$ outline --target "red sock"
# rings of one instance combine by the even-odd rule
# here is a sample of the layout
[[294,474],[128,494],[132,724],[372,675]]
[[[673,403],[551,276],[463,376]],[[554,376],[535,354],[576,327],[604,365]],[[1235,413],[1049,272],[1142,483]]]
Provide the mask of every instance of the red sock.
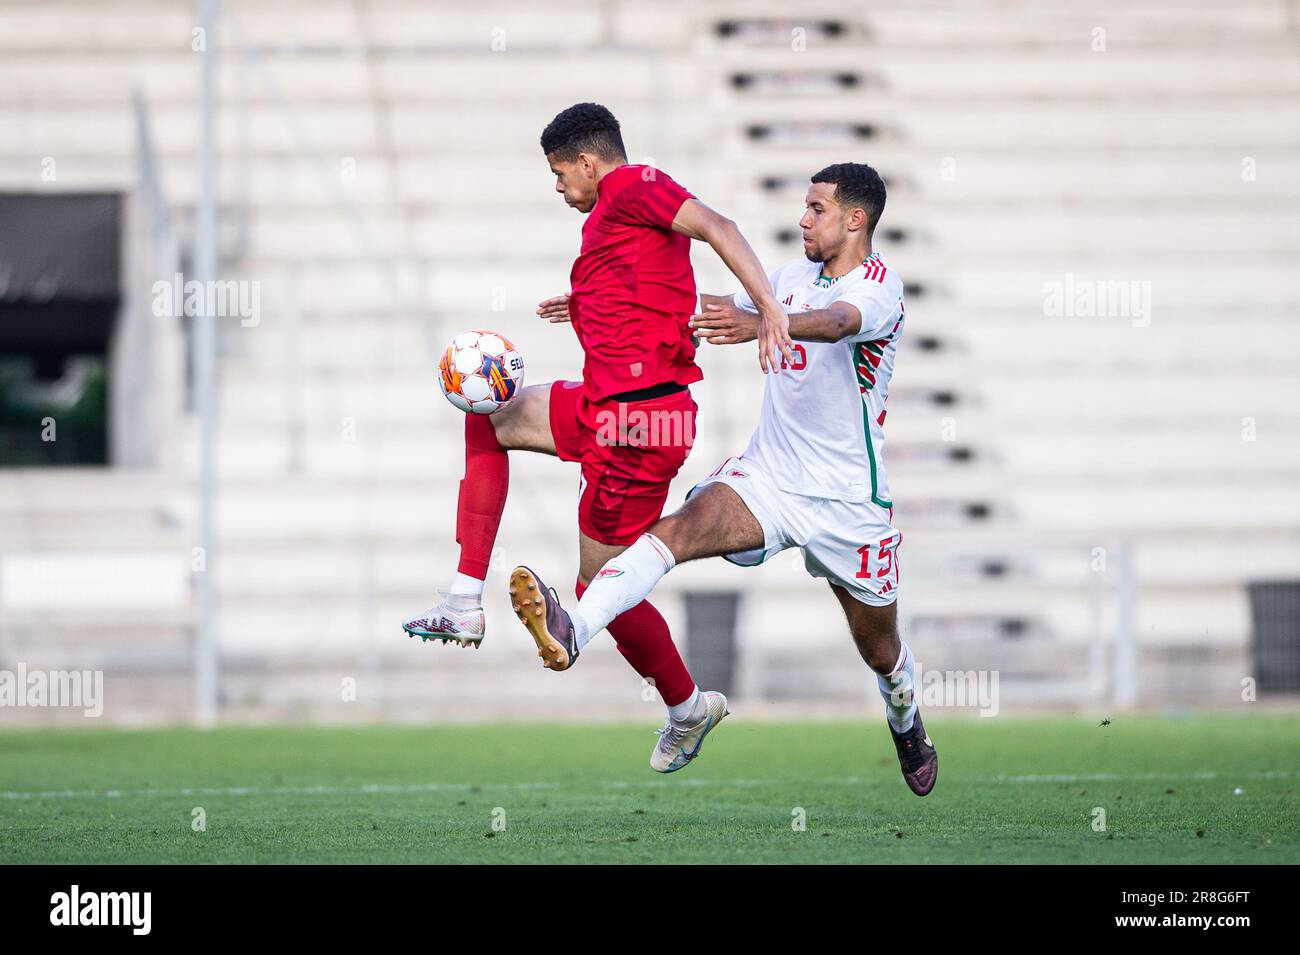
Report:
[[[657,689],[666,705],[676,705],[689,699],[696,686],[681,657],[664,618],[648,600],[644,600],[614,619],[607,628],[617,644],[619,650],[634,669]],[[581,597],[586,588],[579,580],[575,585],[577,596]]]
[[493,548],[506,500],[509,483],[508,454],[498,441],[492,423],[486,416],[467,414],[465,430],[465,476],[459,487],[456,530],[456,540],[462,546],[458,572],[483,580],[486,578]]

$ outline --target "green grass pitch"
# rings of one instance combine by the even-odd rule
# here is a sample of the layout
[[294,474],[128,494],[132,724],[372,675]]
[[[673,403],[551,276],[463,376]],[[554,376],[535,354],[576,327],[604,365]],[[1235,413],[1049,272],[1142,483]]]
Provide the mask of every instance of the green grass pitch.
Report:
[[[1084,718],[950,718],[931,712],[926,723],[941,757],[938,787],[924,800],[905,790],[883,721],[876,713],[858,723],[770,723],[731,718],[710,737],[699,760],[674,776],[658,777],[646,765],[655,737],[648,725],[517,725],[413,727],[0,731],[0,863],[466,862],[1300,863],[1296,790],[1300,768],[1300,715],[1117,716],[1108,727]],[[1092,829],[1096,806],[1105,811],[1105,831]],[[194,810],[203,808],[206,831],[194,831]]]

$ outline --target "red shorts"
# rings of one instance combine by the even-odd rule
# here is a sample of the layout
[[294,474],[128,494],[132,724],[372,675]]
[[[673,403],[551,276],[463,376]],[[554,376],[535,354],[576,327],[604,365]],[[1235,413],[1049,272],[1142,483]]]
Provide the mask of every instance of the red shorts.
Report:
[[688,390],[637,402],[588,399],[581,381],[556,381],[550,391],[550,425],[559,458],[582,464],[578,521],[580,532],[597,541],[611,545],[631,544],[660,518],[671,482],[687,458],[693,443],[697,406]]

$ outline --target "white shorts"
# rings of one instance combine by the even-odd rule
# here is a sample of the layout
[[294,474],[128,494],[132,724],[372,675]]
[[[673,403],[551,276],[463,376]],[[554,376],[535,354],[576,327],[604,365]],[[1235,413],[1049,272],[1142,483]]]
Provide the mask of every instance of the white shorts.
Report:
[[825,578],[847,590],[856,599],[871,606],[887,606],[897,600],[899,583],[897,553],[903,535],[892,526],[892,512],[869,501],[860,503],[808,496],[782,490],[756,462],[739,457],[729,458],[711,475],[691,489],[686,498],[709,484],[724,483],[736,492],[763,528],[765,547],[728,556],[724,559],[741,566],[757,566],[773,555],[793,546],[802,549],[806,568],[812,577]]

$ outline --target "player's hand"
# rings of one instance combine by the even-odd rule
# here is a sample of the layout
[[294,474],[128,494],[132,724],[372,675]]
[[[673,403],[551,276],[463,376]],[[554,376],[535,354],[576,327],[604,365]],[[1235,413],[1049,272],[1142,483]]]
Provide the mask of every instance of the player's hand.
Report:
[[553,297],[540,302],[537,309],[537,314],[552,323],[561,323],[571,321],[568,306],[570,295],[566,293],[562,295]]
[[783,357],[788,364],[794,365],[793,342],[789,333],[789,317],[778,303],[773,302],[769,307],[760,308],[758,333],[760,366],[764,372],[778,373]]
[[688,325],[703,341],[719,345],[744,343],[755,340],[758,334],[759,318],[757,314],[737,307],[731,304],[705,304],[703,313],[692,315]]

